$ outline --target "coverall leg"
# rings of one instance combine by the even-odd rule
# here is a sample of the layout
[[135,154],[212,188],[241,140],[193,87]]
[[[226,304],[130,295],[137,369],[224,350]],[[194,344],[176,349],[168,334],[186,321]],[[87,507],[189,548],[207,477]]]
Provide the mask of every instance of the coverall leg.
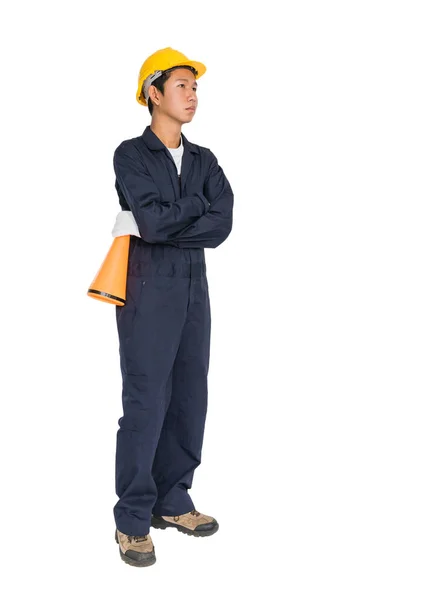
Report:
[[190,283],[189,304],[179,347],[173,368],[171,401],[164,422],[155,456],[152,474],[158,490],[158,497],[153,510],[154,515],[179,515],[194,509],[194,505],[186,490],[191,488],[194,470],[201,462],[201,452],[204,433],[208,396],[207,379],[209,363],[210,333],[210,310],[207,280],[200,273],[200,269],[195,275],[194,267],[202,265],[192,262],[192,274]]
[[210,330],[210,306],[203,249],[182,249],[159,244],[148,244],[139,238],[131,238],[130,245],[126,305],[115,308],[120,347],[123,415],[118,422],[116,457],[116,493],[119,499],[114,508],[115,523],[120,532],[130,535],[145,535],[149,532],[152,512],[163,515],[183,514],[193,509],[194,505],[187,491],[191,486],[194,470],[200,463],[207,404],[207,376],[209,364]]

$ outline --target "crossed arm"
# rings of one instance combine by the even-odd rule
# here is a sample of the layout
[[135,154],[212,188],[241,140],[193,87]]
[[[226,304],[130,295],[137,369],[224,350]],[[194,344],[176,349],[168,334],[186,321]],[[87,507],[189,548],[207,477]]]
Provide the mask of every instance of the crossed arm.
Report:
[[[167,243],[182,248],[194,248],[217,247],[227,238],[232,228],[233,193],[230,185],[214,154],[209,151],[211,155],[210,167],[205,180],[203,193],[198,192],[190,196],[184,196],[174,202],[163,201],[158,189],[143,164],[139,155],[133,154],[134,150],[125,148],[124,143],[116,149],[114,156],[114,168],[117,182],[129,207],[141,238],[150,243]],[[112,232],[116,233],[116,226]]]

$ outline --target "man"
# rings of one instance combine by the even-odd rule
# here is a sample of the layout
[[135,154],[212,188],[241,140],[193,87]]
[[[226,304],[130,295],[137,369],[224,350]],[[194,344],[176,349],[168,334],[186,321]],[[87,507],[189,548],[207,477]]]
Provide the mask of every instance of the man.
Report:
[[232,228],[233,194],[231,187],[215,156],[209,149],[189,142],[181,131],[182,125],[192,121],[198,106],[197,80],[206,70],[205,66],[168,47],[154,53],[144,62],[139,75],[137,101],[149,109],[152,119],[141,136],[123,141],[114,153],[116,187],[121,207],[113,232],[113,236],[131,234],[128,267],[126,305],[116,307],[122,382],[123,417],[119,419],[116,454],[116,492],[119,498],[114,508],[116,535],[121,557],[127,564],[145,566],[155,563],[155,551],[149,531],[151,526],[163,529],[170,527],[194,536],[206,536],[215,533],[219,526],[216,519],[197,511],[189,494],[195,469],[200,464],[207,405],[207,381],[209,362],[211,317],[204,248],[216,248],[228,237]]

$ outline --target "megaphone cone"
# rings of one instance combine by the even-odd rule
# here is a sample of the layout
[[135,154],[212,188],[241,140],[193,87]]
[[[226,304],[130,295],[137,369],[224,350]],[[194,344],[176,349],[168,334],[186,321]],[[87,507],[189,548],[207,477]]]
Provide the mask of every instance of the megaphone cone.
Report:
[[126,299],[126,292],[128,260],[130,241],[130,235],[123,235],[115,238],[105,258],[88,291],[87,295],[98,300],[120,306],[124,306]]

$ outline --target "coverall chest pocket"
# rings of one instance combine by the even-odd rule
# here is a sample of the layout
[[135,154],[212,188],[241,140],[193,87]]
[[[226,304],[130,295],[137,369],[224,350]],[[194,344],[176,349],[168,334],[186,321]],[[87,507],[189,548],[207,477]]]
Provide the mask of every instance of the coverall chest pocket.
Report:
[[183,195],[193,196],[197,192],[204,193],[204,189],[205,177],[199,175],[201,174],[196,175],[192,174],[187,180],[185,184],[185,188],[183,191]]

